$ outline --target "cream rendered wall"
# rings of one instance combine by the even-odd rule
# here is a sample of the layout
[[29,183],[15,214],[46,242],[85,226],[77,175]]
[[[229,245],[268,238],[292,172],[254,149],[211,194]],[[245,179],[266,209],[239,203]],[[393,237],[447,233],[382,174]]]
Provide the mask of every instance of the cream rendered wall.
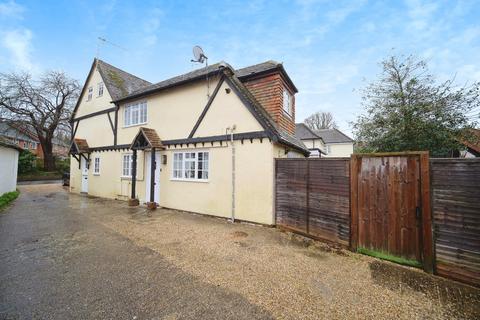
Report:
[[[119,112],[119,117],[118,144],[124,144],[131,143],[141,126],[155,129],[157,133],[162,140],[178,139],[187,138],[189,134],[208,101],[207,96],[207,91],[205,82],[198,82],[170,89],[165,90],[158,94],[134,101],[121,105]],[[124,111],[126,106],[136,103],[142,101],[147,101],[147,123],[128,127],[124,127]],[[218,82],[218,78],[212,78],[210,81],[210,92],[212,92]]]
[[[122,177],[122,162],[124,154],[132,154],[128,149],[123,151],[116,151],[94,152],[90,154],[90,162],[88,180],[88,194],[113,199],[128,199],[131,194],[131,177]],[[143,152],[137,152],[137,175],[136,192],[139,199],[145,199],[145,183],[144,179],[145,175],[145,161]],[[71,157],[70,175],[70,191],[80,193],[81,191],[81,170],[79,169],[77,160]],[[95,157],[100,157],[100,174],[94,174],[94,161]]]
[[2,146],[0,146],[0,171],[1,175],[0,184],[0,195],[7,192],[16,191],[17,176],[18,162],[19,151],[15,149]]
[[[206,214],[230,218],[232,211],[232,154],[231,143],[221,145],[215,142],[214,147],[196,148],[185,149],[177,148],[172,148],[161,153],[167,155],[167,164],[162,166],[160,188],[160,205],[165,207]],[[273,189],[274,151],[273,145],[265,138],[262,144],[258,139],[252,143],[248,140],[243,144],[239,141],[235,141],[236,177],[235,178],[235,218],[265,224],[273,224]],[[187,150],[204,151],[209,151],[209,182],[187,181],[180,181],[172,180],[172,161],[174,152],[185,151]]]
[[261,131],[265,130],[262,127],[236,94],[231,90],[228,94],[225,89],[231,89],[228,83],[223,82],[215,98],[210,106],[208,111],[196,131],[194,137],[199,137],[221,135],[225,134],[226,127],[229,127],[234,124],[236,125],[235,133]]
[[350,157],[353,152],[353,143],[330,143],[332,144],[327,144],[327,146],[330,146],[330,153],[324,156],[326,157]]
[[[84,94],[81,98],[81,102],[76,112],[75,117],[78,117],[114,107],[114,106],[111,102],[112,99],[105,86],[104,87],[103,95],[99,97],[98,94],[98,83],[103,82],[103,80],[99,72],[96,68],[88,80],[87,81],[85,86],[85,90]],[[88,93],[88,89],[91,85],[94,89],[92,99],[89,101],[87,101]]]
[[[76,138],[86,139],[89,146],[90,147],[108,146],[114,144],[114,137],[113,132],[110,125],[107,114],[100,115],[81,120],[78,123],[78,128],[76,132],[75,137]],[[114,121],[114,112],[111,112],[112,121]]]

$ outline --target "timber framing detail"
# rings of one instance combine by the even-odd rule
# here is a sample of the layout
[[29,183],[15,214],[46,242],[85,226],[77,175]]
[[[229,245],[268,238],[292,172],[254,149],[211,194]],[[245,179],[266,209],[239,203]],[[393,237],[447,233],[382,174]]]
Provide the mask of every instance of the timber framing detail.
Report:
[[75,118],[71,120],[72,123],[75,122],[93,117],[107,113],[107,114],[111,112],[117,111],[117,108],[119,107],[113,107],[108,109],[107,109],[92,113],[82,116]]

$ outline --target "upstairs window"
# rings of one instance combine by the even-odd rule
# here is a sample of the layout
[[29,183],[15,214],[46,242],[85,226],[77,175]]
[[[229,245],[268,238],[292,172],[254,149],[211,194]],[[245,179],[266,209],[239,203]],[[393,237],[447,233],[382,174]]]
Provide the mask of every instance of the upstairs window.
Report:
[[283,93],[283,108],[284,112],[288,114],[288,115],[292,115],[293,102],[292,95],[286,90],[284,90]]
[[93,87],[90,87],[88,88],[87,101],[90,101],[92,99],[93,95]]
[[98,97],[99,97],[103,96],[104,88],[104,83],[102,82],[98,84]]
[[131,105],[130,105],[125,108],[124,119],[124,125],[125,127],[148,123],[147,122],[147,103],[145,102],[142,102]]
[[209,152],[191,152],[175,152],[173,156],[173,161],[172,180],[192,180],[207,181],[209,177]]

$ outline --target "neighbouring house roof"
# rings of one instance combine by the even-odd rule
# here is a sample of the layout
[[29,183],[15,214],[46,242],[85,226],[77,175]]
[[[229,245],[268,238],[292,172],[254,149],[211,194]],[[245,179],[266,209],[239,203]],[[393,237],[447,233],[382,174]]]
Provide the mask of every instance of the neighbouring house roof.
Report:
[[70,153],[77,154],[86,153],[90,153],[89,146],[86,140],[84,139],[75,138],[72,142],[71,148],[70,149]]
[[138,133],[132,142],[130,149],[142,149],[149,148],[164,149],[162,142],[157,133],[154,129],[149,128],[141,127]]
[[327,144],[330,143],[352,143],[355,141],[337,129],[322,129],[320,130],[314,130],[315,134],[316,134],[322,138]]
[[295,134],[295,135],[298,139],[305,140],[319,139],[322,140],[320,136],[313,132],[313,130],[303,123],[296,123]]
[[472,137],[471,141],[463,140],[459,141],[464,145],[471,151],[476,155],[480,155],[480,129],[471,129]]
[[20,151],[22,151],[24,150],[20,147],[12,143],[8,140],[2,137],[0,137],[0,146],[13,149]]
[[23,140],[28,142],[32,142],[39,143],[39,142],[38,138],[27,129],[13,123],[8,122],[4,121],[0,121],[0,136],[4,136],[13,139]]

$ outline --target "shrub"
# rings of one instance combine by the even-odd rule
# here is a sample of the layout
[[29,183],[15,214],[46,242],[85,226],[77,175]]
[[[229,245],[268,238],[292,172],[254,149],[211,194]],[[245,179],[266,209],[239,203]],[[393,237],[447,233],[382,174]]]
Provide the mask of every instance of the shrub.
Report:
[[35,164],[36,160],[36,156],[29,151],[28,150],[24,150],[20,152],[18,166],[18,173],[21,174],[30,173],[34,171],[36,171],[36,166]]
[[0,210],[2,210],[4,208],[18,197],[19,193],[19,191],[13,191],[11,192],[7,192],[0,196]]

